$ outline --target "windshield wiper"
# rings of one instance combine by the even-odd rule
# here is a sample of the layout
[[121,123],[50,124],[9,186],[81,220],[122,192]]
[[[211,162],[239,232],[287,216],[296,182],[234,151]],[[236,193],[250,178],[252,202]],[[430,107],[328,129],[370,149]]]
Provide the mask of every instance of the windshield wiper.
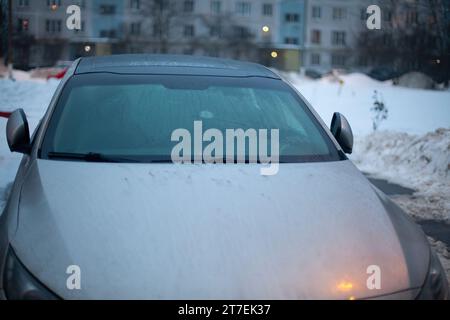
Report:
[[134,162],[132,163],[140,162],[139,160],[130,158],[126,158],[118,156],[110,155],[105,155],[100,153],[96,153],[92,152],[83,154],[76,153],[56,152],[49,152],[47,156],[50,159],[58,159],[79,160],[89,162],[100,162],[119,163]]

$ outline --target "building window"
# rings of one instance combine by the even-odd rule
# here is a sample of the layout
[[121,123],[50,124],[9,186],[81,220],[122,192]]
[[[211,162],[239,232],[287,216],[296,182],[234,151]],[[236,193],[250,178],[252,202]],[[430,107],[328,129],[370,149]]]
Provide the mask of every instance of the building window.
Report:
[[262,12],[264,16],[272,16],[273,14],[273,5],[268,3],[264,3],[262,8]]
[[321,18],[321,7],[317,6],[313,6],[312,9],[312,18],[319,19]]
[[285,22],[299,22],[300,19],[299,14],[295,13],[288,13],[286,14],[285,15]]
[[341,54],[333,54],[331,58],[332,65],[338,67],[344,67],[346,64],[346,56]]
[[184,28],[183,33],[185,37],[194,37],[195,33],[195,29],[193,25],[185,25]]
[[100,14],[105,15],[114,15],[116,12],[116,6],[114,5],[100,5],[99,10],[100,8]]
[[51,8],[51,9],[55,9],[60,6],[61,6],[61,0],[47,0],[47,6]]
[[314,65],[320,65],[321,61],[320,60],[321,57],[320,54],[316,53],[312,53],[314,54],[311,54],[311,64]]
[[359,56],[358,59],[358,65],[361,67],[367,67],[368,65],[368,60],[366,56]]
[[153,36],[156,37],[160,36],[162,33],[161,25],[157,23],[153,24]]
[[392,13],[393,12],[389,11],[384,10],[382,13],[383,19],[384,21],[388,22],[392,20]]
[[221,29],[219,25],[213,25],[212,27],[211,25],[210,32],[210,36],[213,37],[220,37],[221,35]]
[[75,32],[73,33],[79,33],[84,32],[85,28],[85,23],[83,20],[81,23],[80,29],[76,29],[72,30]]
[[112,29],[108,30],[101,30],[100,33],[100,37],[103,38],[115,38],[117,37],[117,33],[116,30]]
[[29,0],[20,0],[19,2],[19,6],[22,7],[28,7],[29,5]]
[[384,33],[382,37],[383,45],[386,46],[391,46],[393,43],[393,39],[391,34],[385,33],[385,35]]
[[130,33],[133,35],[140,35],[141,33],[141,23],[137,22],[133,23],[131,23],[130,28]]
[[296,37],[288,37],[284,38],[284,43],[287,44],[298,45],[299,43],[299,39]]
[[46,20],[46,32],[51,33],[57,33],[61,32],[62,21],[60,20]]
[[212,0],[214,1],[211,1],[211,13],[217,15],[221,13],[221,1],[216,0]]
[[360,12],[360,19],[363,21],[368,19],[368,15],[367,10],[366,8],[362,8]]
[[336,20],[341,20],[346,18],[346,9],[341,7],[334,7],[333,10],[333,19]]
[[216,48],[212,48],[208,50],[208,55],[212,57],[219,57],[220,55],[220,50]]
[[18,32],[25,32],[29,30],[29,19],[18,18]]
[[139,10],[140,8],[140,0],[130,0],[130,8],[135,10]]
[[343,31],[333,31],[332,34],[332,44],[338,46],[342,46],[346,45],[346,33]]
[[185,0],[184,3],[183,7],[183,11],[186,13],[190,13],[194,12],[194,0]]
[[233,29],[233,33],[236,38],[243,39],[249,38],[251,35],[247,27],[241,26],[234,26]]
[[236,13],[242,16],[250,16],[251,12],[251,4],[248,2],[237,2],[236,5],[235,9]]
[[411,10],[406,13],[406,23],[409,24],[417,24],[418,20],[418,18],[417,11],[413,10]]
[[311,33],[311,43],[316,44],[320,44],[321,42],[321,31],[319,30],[312,30]]

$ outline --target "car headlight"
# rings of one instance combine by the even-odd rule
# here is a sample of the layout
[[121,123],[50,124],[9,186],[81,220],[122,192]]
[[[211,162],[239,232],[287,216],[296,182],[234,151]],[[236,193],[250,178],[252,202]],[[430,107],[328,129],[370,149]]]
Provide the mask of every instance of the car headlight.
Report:
[[58,300],[57,296],[53,294],[35,278],[30,274],[19,260],[11,248],[9,248],[4,273],[4,288],[7,300]]
[[445,300],[449,299],[449,291],[448,282],[444,271],[437,255],[431,250],[430,264],[426,280],[417,299],[426,300]]

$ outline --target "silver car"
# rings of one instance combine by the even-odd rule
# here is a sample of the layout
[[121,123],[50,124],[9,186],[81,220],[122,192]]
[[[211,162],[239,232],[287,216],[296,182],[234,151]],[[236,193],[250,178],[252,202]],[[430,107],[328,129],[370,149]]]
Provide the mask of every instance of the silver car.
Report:
[[[78,59],[72,66],[59,86],[46,113],[31,138],[24,110],[16,110],[7,121],[7,139],[11,151],[24,153],[6,208],[0,217],[0,294],[2,298],[15,300],[30,299],[447,299],[448,285],[441,265],[420,228],[363,176],[345,155],[352,152],[353,138],[349,124],[341,114],[335,113],[330,130],[300,94],[271,71],[260,65],[220,59],[162,55],[123,55]],[[223,133],[231,129],[240,129],[245,133],[278,130],[278,170],[270,176],[259,172],[267,163],[252,158],[249,134],[244,134],[244,145],[235,147],[236,157],[219,159],[224,147],[216,134],[215,163],[196,158],[196,148],[203,148],[213,141],[205,132]],[[173,161],[178,140],[173,137],[176,130],[193,135],[183,152],[183,164]],[[199,138],[195,125],[200,122],[203,126]],[[270,143],[270,154],[275,154],[275,147]]]

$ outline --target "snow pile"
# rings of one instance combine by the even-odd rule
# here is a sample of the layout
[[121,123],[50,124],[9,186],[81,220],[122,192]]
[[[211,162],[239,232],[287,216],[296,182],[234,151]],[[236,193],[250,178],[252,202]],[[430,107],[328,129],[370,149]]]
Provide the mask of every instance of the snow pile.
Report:
[[[44,112],[60,81],[53,79],[46,81],[36,81],[20,80],[14,81],[3,79],[0,82],[0,110],[5,111],[11,111],[19,108],[23,108],[27,114],[31,113],[35,114],[36,112],[40,115]],[[25,75],[24,78],[28,78]]]
[[326,76],[319,81],[322,83],[330,83],[341,82],[343,86],[348,85],[353,87],[351,88],[365,88],[373,86],[378,87],[382,87],[391,85],[390,81],[383,82],[373,79],[366,75],[361,73],[354,73],[342,75],[335,73],[334,74]]
[[426,218],[432,217],[450,222],[450,129],[439,129],[433,132],[422,135],[414,135],[403,133],[386,131],[373,133],[357,139],[355,143],[354,155],[350,157],[360,170],[370,174],[417,190],[416,196],[423,197],[416,204],[417,208],[409,208],[417,217]]
[[[32,72],[28,72],[20,70],[13,70],[13,79],[16,81],[30,81],[40,83],[44,83],[46,82],[46,78],[41,76],[34,71]],[[7,79],[9,78],[9,74],[7,70],[7,69],[4,68],[0,70],[0,79]]]
[[[43,116],[58,85],[59,81],[55,80],[45,81],[12,81],[4,79],[0,79],[0,111],[13,111],[18,108],[23,108],[27,116],[31,132],[33,132],[42,116]],[[7,144],[6,135],[6,127],[7,119],[0,118],[0,212],[2,211],[6,201],[9,187],[14,178],[18,168],[21,157],[20,154],[10,152]],[[22,73],[23,78],[29,78]]]
[[428,76],[427,75],[420,72],[410,72],[401,76],[398,80],[398,85],[405,87],[411,88],[424,89],[432,89],[436,86],[435,85],[434,81]]

